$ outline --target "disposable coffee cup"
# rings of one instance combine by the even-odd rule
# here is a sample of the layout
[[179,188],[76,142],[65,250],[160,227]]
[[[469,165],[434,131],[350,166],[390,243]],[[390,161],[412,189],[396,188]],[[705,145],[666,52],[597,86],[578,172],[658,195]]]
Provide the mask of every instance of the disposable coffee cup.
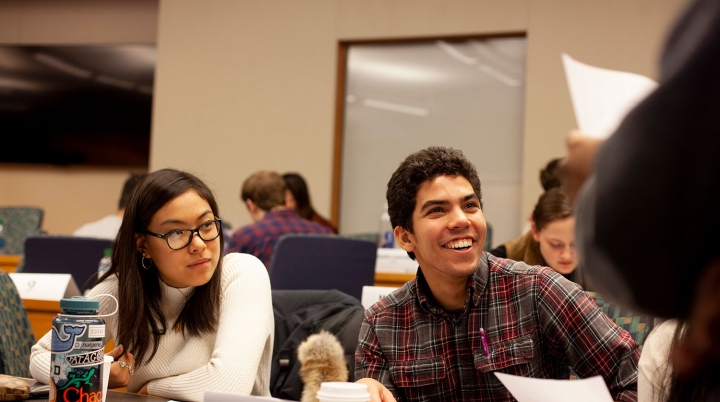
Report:
[[317,393],[317,399],[321,402],[370,402],[370,395],[368,391],[367,385],[358,383],[340,382],[325,382],[321,384],[320,389]]
[[106,400],[107,393],[109,380],[109,376],[111,368],[111,364],[113,363],[114,359],[112,356],[104,355],[103,371],[103,375],[102,398],[102,402],[105,402]]

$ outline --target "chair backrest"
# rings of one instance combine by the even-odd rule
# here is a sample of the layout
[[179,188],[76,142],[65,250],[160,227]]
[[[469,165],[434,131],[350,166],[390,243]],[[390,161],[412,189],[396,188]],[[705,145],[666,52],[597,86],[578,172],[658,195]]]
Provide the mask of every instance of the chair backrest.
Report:
[[303,383],[299,376],[300,363],[297,358],[297,348],[309,335],[325,330],[335,335],[343,347],[350,374],[349,381],[354,381],[354,354],[357,346],[364,310],[357,299],[336,290],[272,290],[272,297],[275,327],[273,353],[271,365],[270,392],[273,397],[286,400],[299,401],[303,390]]
[[374,285],[375,267],[377,248],[376,244],[368,241],[353,239],[332,235],[302,234],[288,234],[280,238],[275,246],[269,270],[271,285],[272,289],[337,289],[358,299],[361,298],[363,285]]
[[25,238],[34,235],[40,235],[42,223],[44,213],[42,209],[34,207],[0,207],[0,219],[4,221],[3,236],[6,239],[5,254],[14,254],[19,255],[23,254],[23,249]]
[[637,343],[642,345],[647,336],[654,326],[654,317],[646,315],[637,314],[619,305],[607,300],[602,296],[594,292],[588,291],[585,293],[592,297],[600,309],[618,326],[626,330]]
[[113,241],[105,239],[62,236],[33,236],[26,239],[25,248],[25,263],[22,272],[35,273],[68,273],[72,275],[81,292],[92,287],[97,276],[99,261],[104,255],[104,250],[111,247]]
[[4,271],[0,270],[0,322],[2,322],[2,330],[0,330],[0,374],[4,374],[22,377],[30,377],[29,366],[29,361],[31,348],[35,341],[30,322],[14,283],[10,277]]

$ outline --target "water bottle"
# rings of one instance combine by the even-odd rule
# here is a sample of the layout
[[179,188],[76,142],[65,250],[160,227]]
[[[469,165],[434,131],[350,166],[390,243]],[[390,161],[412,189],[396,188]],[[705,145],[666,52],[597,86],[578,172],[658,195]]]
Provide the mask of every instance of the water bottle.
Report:
[[6,244],[4,228],[4,222],[1,218],[0,221],[0,255],[5,254],[5,250]]
[[61,312],[53,319],[51,333],[51,352],[49,402],[92,401],[102,401],[105,324],[104,320],[98,316],[99,302],[82,296],[75,296],[70,299],[64,298],[60,300]]
[[386,202],[383,211],[380,218],[378,248],[393,248],[395,241],[394,237],[393,230],[388,212],[388,206]]
[[105,274],[106,272],[110,270],[112,263],[111,257],[112,251],[113,250],[109,248],[105,248],[107,249],[104,249],[104,256],[100,259],[98,267],[98,278]]

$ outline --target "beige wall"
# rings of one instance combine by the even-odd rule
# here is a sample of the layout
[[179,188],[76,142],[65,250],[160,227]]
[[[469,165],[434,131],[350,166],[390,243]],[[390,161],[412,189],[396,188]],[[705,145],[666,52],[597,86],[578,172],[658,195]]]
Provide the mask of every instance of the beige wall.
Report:
[[[184,0],[162,1],[158,12],[153,1],[10,1],[0,2],[0,42],[28,43],[58,40],[65,42],[153,42],[157,17],[158,66],[156,72],[151,169],[169,166],[190,170],[207,180],[217,194],[223,216],[236,227],[249,222],[249,216],[238,200],[239,187],[246,176],[259,169],[298,170],[308,178],[315,206],[326,216],[330,212],[335,104],[337,41],[344,40],[484,34],[527,31],[528,45],[522,214],[528,214],[540,192],[536,171],[549,159],[563,154],[563,137],[575,124],[558,53],[564,51],[585,62],[654,76],[658,50],[669,23],[685,0],[430,0],[285,0],[263,1],[213,0],[206,1]],[[11,188],[12,197],[0,192],[0,204],[23,203],[45,206],[47,213],[46,227],[50,232],[67,233],[86,220],[77,217],[106,214],[107,204],[114,205],[125,172],[70,171],[66,169],[1,169],[0,188]],[[83,201],[58,201],[51,184],[60,182]],[[102,185],[109,195],[86,191]]]
[[528,31],[527,75],[523,180],[523,216],[529,216],[542,190],[539,181],[539,169],[552,158],[565,155],[564,140],[569,130],[576,127],[565,76],[559,56],[560,52],[566,52],[578,60],[597,66],[634,72],[656,78],[659,55],[666,34],[686,0],[609,0],[605,1],[583,0],[533,0],[530,7],[531,16]]

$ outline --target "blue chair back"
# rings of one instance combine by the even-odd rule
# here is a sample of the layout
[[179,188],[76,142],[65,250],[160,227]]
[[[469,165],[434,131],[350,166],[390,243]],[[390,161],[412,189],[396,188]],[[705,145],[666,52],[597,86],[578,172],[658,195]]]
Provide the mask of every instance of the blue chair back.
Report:
[[336,289],[360,300],[363,286],[372,286],[374,282],[377,247],[373,242],[331,235],[303,234],[288,234],[280,238],[275,246],[269,270],[271,286],[274,290],[295,290],[308,289],[323,290]]
[[25,263],[22,272],[35,273],[68,273],[72,275],[81,292],[91,288],[97,278],[98,267],[100,259],[104,256],[104,249],[112,247],[112,240],[104,239],[62,236],[35,236],[26,238],[25,247]]
[[41,234],[41,230],[44,213],[43,209],[34,207],[0,207],[0,219],[4,221],[3,236],[6,241],[4,252],[6,254],[22,255],[24,242],[26,237]]
[[607,300],[602,296],[594,292],[587,291],[586,294],[592,297],[600,309],[618,326],[626,330],[637,343],[642,345],[650,332],[654,326],[654,317],[646,315],[637,314],[617,304]]

